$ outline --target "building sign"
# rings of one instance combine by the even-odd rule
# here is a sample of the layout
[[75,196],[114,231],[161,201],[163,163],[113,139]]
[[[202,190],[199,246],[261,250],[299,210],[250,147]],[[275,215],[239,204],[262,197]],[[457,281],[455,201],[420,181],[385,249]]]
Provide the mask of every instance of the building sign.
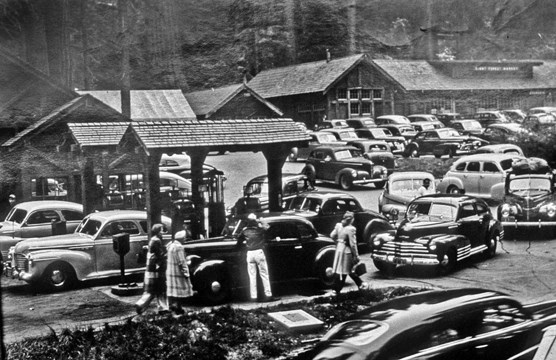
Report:
[[519,71],[519,67],[515,66],[475,66],[474,70],[476,71],[483,72],[512,72]]
[[542,96],[546,95],[546,92],[545,91],[530,91],[529,95],[544,95]]

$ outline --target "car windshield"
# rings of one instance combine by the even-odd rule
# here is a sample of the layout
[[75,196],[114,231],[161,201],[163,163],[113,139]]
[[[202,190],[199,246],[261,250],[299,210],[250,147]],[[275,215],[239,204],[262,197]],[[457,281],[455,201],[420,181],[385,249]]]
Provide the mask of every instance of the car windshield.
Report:
[[334,142],[337,141],[335,136],[332,134],[318,134],[317,136],[320,143]]
[[551,181],[547,178],[532,177],[523,178],[515,179],[511,180],[509,187],[509,191],[512,192],[524,190],[530,190],[551,191],[552,187]]
[[374,137],[383,137],[387,136],[384,130],[382,129],[372,129],[370,131]]
[[245,195],[260,197],[268,196],[268,183],[263,181],[259,182],[252,182],[247,185],[244,192]]
[[399,127],[400,133],[404,134],[411,133],[415,133],[415,132],[414,128],[410,127],[401,127],[400,128]]
[[344,150],[336,151],[335,154],[337,160],[350,159],[353,157],[351,152],[347,149]]
[[246,221],[242,219],[238,218],[231,218],[226,224],[223,229],[221,234],[226,237],[236,237],[246,225]]
[[288,208],[290,210],[307,211],[311,211],[318,212],[320,209],[323,200],[314,198],[304,197],[297,197],[292,200]]
[[[422,186],[423,178],[415,178],[413,179],[401,179],[393,181],[390,185],[390,193],[407,197],[412,197],[418,195],[418,189]],[[431,181],[431,189],[435,190],[434,189],[434,181]]]
[[500,163],[501,168],[505,171],[511,169],[514,161],[513,159],[505,159],[507,160],[502,160]]
[[361,120],[362,124],[366,127],[371,127],[376,126],[375,122],[372,120]]
[[353,131],[345,131],[339,133],[341,139],[344,140],[354,139],[358,139],[358,138],[357,134]]
[[406,216],[412,223],[419,222],[444,221],[453,221],[456,219],[457,211],[457,207],[450,204],[419,201],[411,204],[408,208]]
[[328,341],[332,340],[337,341],[344,341],[356,345],[362,345],[369,344],[374,341],[388,330],[388,325],[373,321],[360,319],[358,320],[353,320],[333,327],[322,339],[322,341]]
[[22,209],[17,208],[13,208],[7,216],[5,220],[6,221],[14,222],[20,224],[22,223],[25,218],[27,214],[27,211]]
[[468,121],[470,122],[465,122],[461,123],[464,129],[468,130],[481,129],[482,127],[480,123],[475,121]]
[[75,232],[81,234],[92,236],[94,236],[100,229],[102,224],[100,221],[92,219],[88,217],[84,219],[76,229]]
[[458,131],[454,129],[448,128],[444,129],[442,129],[438,130],[438,134],[440,138],[446,138],[455,137],[459,137],[460,135]]

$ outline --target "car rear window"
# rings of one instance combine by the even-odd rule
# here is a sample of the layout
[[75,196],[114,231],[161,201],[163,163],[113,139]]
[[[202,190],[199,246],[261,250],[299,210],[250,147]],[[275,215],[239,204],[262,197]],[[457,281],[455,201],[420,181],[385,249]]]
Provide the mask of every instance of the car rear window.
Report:
[[69,210],[61,210],[62,214],[66,221],[75,221],[82,220],[84,216],[83,215],[81,212]]
[[31,214],[27,222],[29,224],[40,224],[51,223],[52,221],[56,221],[60,220],[59,214],[56,211],[52,210],[45,210],[43,211],[38,211]]
[[501,168],[505,171],[511,169],[513,161],[513,159],[509,159],[505,160],[502,160],[500,163]]

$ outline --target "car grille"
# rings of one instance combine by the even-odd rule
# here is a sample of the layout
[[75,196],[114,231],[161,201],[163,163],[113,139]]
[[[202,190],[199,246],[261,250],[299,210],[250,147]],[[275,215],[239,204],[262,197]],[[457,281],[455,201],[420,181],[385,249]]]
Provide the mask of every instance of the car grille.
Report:
[[28,264],[26,257],[22,254],[15,254],[15,264],[16,268],[22,270],[27,271],[29,270],[27,266]]
[[436,254],[431,254],[426,246],[417,243],[411,242],[407,242],[391,241],[383,244],[380,249],[375,249],[374,252],[375,254],[384,256],[388,255],[398,257],[411,258],[434,259],[436,258]]

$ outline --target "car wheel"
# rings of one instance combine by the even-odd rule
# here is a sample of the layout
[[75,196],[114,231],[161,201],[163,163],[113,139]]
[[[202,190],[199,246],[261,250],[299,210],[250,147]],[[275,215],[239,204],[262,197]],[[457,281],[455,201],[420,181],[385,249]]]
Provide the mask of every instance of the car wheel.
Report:
[[353,182],[350,176],[346,174],[342,174],[344,175],[341,175],[339,180],[341,188],[344,190],[349,190],[352,188]]
[[203,278],[203,282],[202,287],[200,290],[201,297],[205,300],[210,304],[213,305],[224,303],[231,295],[230,282],[222,273],[217,271],[213,271]]
[[306,175],[310,183],[314,186],[316,181],[316,173],[314,168],[310,166],[305,166],[302,170],[302,174]]
[[497,245],[500,240],[500,236],[498,232],[498,231],[493,232],[495,233],[489,234],[486,244],[487,248],[484,252],[485,258],[488,258],[486,259],[492,258],[496,255]]
[[386,183],[386,181],[382,181],[378,182],[373,183],[375,184],[375,188],[380,189],[384,188],[384,187]]
[[75,285],[77,279],[75,273],[73,269],[69,264],[62,262],[57,262],[48,266],[43,275],[43,284],[48,291],[63,291],[67,290],[71,288]]
[[409,150],[409,157],[414,158],[420,157],[419,156],[419,155],[418,151],[416,147],[411,147]]
[[395,265],[379,260],[373,259],[374,266],[382,273],[389,274],[389,275],[392,274],[395,268]]
[[455,269],[457,261],[457,254],[455,249],[451,247],[440,261],[440,263],[438,266],[438,271],[439,275],[445,275],[452,272]]
[[453,158],[454,156],[454,150],[451,148],[447,148],[444,153],[446,155],[450,158]]
[[316,274],[320,284],[324,288],[331,288],[335,285],[336,277],[333,269],[334,253],[329,253],[321,258],[317,264],[316,268],[317,274]]
[[461,191],[457,186],[453,185],[452,185],[448,187],[447,192],[449,194],[460,194],[461,192]]

